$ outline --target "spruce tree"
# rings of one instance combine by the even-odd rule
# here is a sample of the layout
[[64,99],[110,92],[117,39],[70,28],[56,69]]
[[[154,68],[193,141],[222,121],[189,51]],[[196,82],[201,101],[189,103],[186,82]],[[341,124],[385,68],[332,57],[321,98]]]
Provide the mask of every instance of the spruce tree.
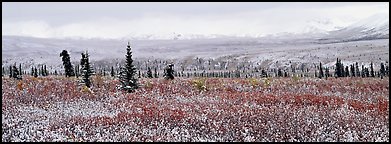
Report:
[[31,76],[34,76],[34,67],[31,67]]
[[280,69],[278,69],[278,74],[277,72],[278,77],[282,77],[283,75],[282,70]]
[[155,74],[154,73],[155,78],[158,78],[157,68],[155,66],[154,70]]
[[148,67],[147,76],[149,78],[153,78],[152,72],[150,68],[151,67]]
[[22,75],[22,71],[21,64],[19,64],[19,73],[17,74]]
[[349,77],[349,67],[347,65],[345,68],[345,72],[344,70],[345,73],[345,77]]
[[268,76],[266,71],[263,69],[261,71],[261,77],[267,77]]
[[66,50],[64,50],[60,53],[60,57],[62,57],[63,64],[65,69],[65,76],[67,77],[71,77],[75,75],[74,72],[73,67],[70,61],[70,56]]
[[9,78],[12,78],[13,77],[12,73],[13,74],[12,70],[12,66],[10,64],[9,71]]
[[111,68],[111,77],[114,77],[115,75],[113,65]]
[[42,69],[39,69],[39,75],[42,76]]
[[45,76],[43,65],[41,65],[41,71],[40,69],[41,73],[41,76]]
[[36,66],[34,69],[34,77],[38,77],[38,74]]
[[85,61],[86,57],[84,53],[81,53],[81,57],[80,64],[81,68],[79,69],[83,70],[84,69]]
[[340,59],[337,58],[336,67],[335,71],[336,77],[343,77],[347,76],[345,70],[345,68]]
[[20,73],[15,65],[14,65],[12,69],[12,77],[19,80],[22,79],[21,71]]
[[126,57],[126,63],[124,67],[121,67],[121,70],[119,76],[121,84],[121,87],[119,87],[123,90],[126,90],[128,93],[132,93],[133,92],[139,87],[138,84],[136,76],[136,69],[133,63],[131,48],[128,41],[127,49]]
[[44,75],[47,76],[48,76],[48,72],[46,68],[46,65],[44,65]]
[[339,61],[337,57],[337,61],[335,65],[335,73],[336,77],[341,77],[341,67],[340,69],[341,65],[340,66]]
[[368,68],[365,68],[365,76],[367,77],[371,76],[370,75]]
[[91,81],[90,77],[93,75],[93,71],[91,67],[89,61],[89,59],[88,50],[84,56],[83,63],[85,65],[81,66],[83,67],[82,74],[82,80],[86,87],[90,88],[92,84]]
[[235,71],[235,76],[236,78],[240,78],[240,71],[238,70]]
[[352,64],[351,66],[350,64],[350,68],[351,76],[354,77],[355,77],[355,73],[354,64]]
[[320,68],[319,73],[319,78],[320,78],[324,77],[323,68],[322,67],[322,63],[320,62],[319,70]]
[[174,78],[174,72],[173,67],[174,65],[173,64],[169,64],[167,67],[166,65],[164,76],[166,80],[173,80]]
[[340,67],[341,71],[340,69],[341,77],[345,77],[346,76],[345,73],[346,75],[345,71],[344,66],[341,62],[341,59],[340,62]]

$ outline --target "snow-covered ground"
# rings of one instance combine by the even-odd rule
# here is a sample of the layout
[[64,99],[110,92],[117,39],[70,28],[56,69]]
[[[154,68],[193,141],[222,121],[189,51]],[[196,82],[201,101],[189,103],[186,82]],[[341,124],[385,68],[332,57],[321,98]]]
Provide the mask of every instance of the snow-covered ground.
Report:
[[[249,61],[252,63],[264,63],[265,66],[271,67],[275,67],[280,65],[289,67],[291,63],[299,63],[312,64],[321,62],[327,66],[335,64],[337,58],[342,59],[342,62],[348,64],[354,62],[367,65],[371,62],[375,62],[378,66],[380,62],[384,63],[389,61],[389,39],[384,39],[355,41],[336,43],[321,43],[321,41],[313,39],[278,39],[256,38],[218,38],[216,39],[167,40],[139,40],[131,41],[131,46],[135,60],[160,59],[171,60],[177,62],[189,59],[202,58],[209,58],[218,59],[221,61]],[[8,36],[2,36],[2,61],[5,66],[22,62],[25,69],[29,71],[31,65],[45,64],[59,69],[62,65],[61,57],[59,57],[59,53],[64,49],[69,50],[72,62],[78,63],[81,57],[80,53],[88,49],[92,63],[95,61],[118,62],[124,59],[127,42],[118,40],[100,40],[94,39],[90,40],[48,39]]]

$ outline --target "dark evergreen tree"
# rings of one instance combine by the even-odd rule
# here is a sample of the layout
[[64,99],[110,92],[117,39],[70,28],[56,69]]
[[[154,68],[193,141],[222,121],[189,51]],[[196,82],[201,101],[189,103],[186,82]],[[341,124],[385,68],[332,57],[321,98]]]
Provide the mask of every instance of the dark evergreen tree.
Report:
[[148,67],[147,76],[149,78],[153,78],[152,72],[150,68],[151,67]]
[[174,79],[174,73],[173,66],[175,65],[171,64],[168,64],[170,65],[166,66],[164,73],[164,75],[165,79],[170,80]]
[[20,76],[21,72],[20,73],[15,65],[14,65],[12,69],[12,77],[16,79],[21,80],[22,79],[22,75],[21,74]]
[[45,76],[44,72],[44,68],[42,64],[41,66],[40,73],[41,71],[41,76]]
[[365,77],[369,77],[370,75],[368,68],[365,68]]
[[92,83],[90,78],[94,73],[91,66],[90,65],[89,60],[89,56],[88,51],[87,51],[84,56],[83,65],[84,63],[83,69],[81,74],[82,78],[83,84],[89,88],[91,87]]
[[114,78],[115,74],[114,69],[112,65],[111,70],[111,74],[110,72],[112,78],[113,76]]
[[346,75],[345,70],[344,68],[345,68],[343,64],[341,63],[341,59],[340,62],[340,67],[341,71],[340,69],[341,75],[341,77],[345,77],[346,76],[345,73]]
[[337,58],[335,72],[336,77],[341,77],[342,76],[341,71],[341,67],[339,59]]
[[240,71],[238,70],[235,71],[235,76],[236,78],[240,78]]
[[70,77],[75,75],[74,72],[73,67],[70,61],[70,56],[66,50],[64,50],[60,53],[60,57],[62,57],[63,64],[65,69],[65,75],[66,77]]
[[48,72],[46,68],[46,65],[44,65],[44,75],[47,76],[48,76]]
[[31,67],[31,76],[34,76],[34,67]]
[[42,76],[42,69],[39,69],[39,75]]
[[84,68],[85,63],[86,59],[86,57],[84,53],[81,53],[81,57],[80,64],[81,68],[79,69],[83,70]]
[[278,70],[277,76],[280,77],[284,76],[283,75],[282,71],[283,70],[279,69]]
[[292,73],[294,74],[296,69],[293,65],[291,65]]
[[155,78],[158,78],[157,68],[155,66],[154,70],[155,74],[154,73]]
[[125,90],[130,93],[135,91],[139,86],[138,85],[137,79],[135,77],[136,73],[136,69],[133,64],[133,62],[131,48],[128,41],[127,50],[126,59],[126,63],[124,68],[123,66],[119,75],[120,81],[122,85],[120,88],[123,90]]
[[261,77],[268,77],[268,76],[267,72],[263,69],[261,71]]
[[[180,77],[180,73],[178,72],[174,72],[174,76],[176,77]],[[204,76],[204,73],[203,74]]]
[[349,77],[350,76],[349,73],[349,67],[347,66],[346,65],[345,69],[344,73],[345,71],[345,77]]
[[38,77],[38,74],[36,66],[34,69],[34,77]]
[[13,74],[12,70],[12,66],[10,64],[9,71],[9,78],[12,78],[13,77],[12,73]]
[[19,73],[17,73],[21,76],[22,75],[22,71],[21,64],[19,64]]
[[319,72],[319,78],[320,78],[324,77],[323,68],[322,67],[322,63],[320,61]]
[[328,66],[326,69],[325,67],[325,74],[326,80],[329,76],[330,78],[330,74]]

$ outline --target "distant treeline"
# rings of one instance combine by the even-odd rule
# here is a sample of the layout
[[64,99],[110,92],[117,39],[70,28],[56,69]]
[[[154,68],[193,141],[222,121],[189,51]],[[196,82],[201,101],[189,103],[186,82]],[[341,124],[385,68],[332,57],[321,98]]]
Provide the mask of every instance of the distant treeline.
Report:
[[[300,77],[316,77],[320,78],[335,77],[380,77],[389,76],[389,65],[382,62],[376,63],[370,63],[371,66],[359,65],[358,62],[344,66],[341,60],[337,58],[336,63],[330,67],[323,66],[321,62],[317,65],[313,65],[310,69],[309,66],[305,64],[298,64],[295,66],[291,65],[290,67],[280,68],[267,68],[255,67],[248,63],[237,64],[236,67],[232,68],[233,62],[226,62],[228,61],[221,62],[210,60],[204,60],[201,58],[196,58],[193,63],[185,68],[183,64],[174,67],[174,71],[173,73],[175,77],[185,77],[189,78],[194,77],[209,77],[232,78],[249,78],[272,77],[291,77],[295,76]],[[49,71],[46,65],[31,66],[30,71],[22,70],[22,64],[16,64],[5,67],[2,67],[2,76],[7,76],[16,78],[20,78],[24,75],[30,75],[36,77],[42,77],[50,75],[65,75],[64,72],[51,69]],[[144,62],[135,61],[135,66],[138,78],[156,78],[163,77],[164,67],[170,62],[163,60],[149,60]],[[117,77],[119,73],[121,65],[117,64],[115,65],[102,67],[102,66],[91,68],[94,69],[96,74],[103,76]],[[78,64],[73,67],[75,77],[81,76],[81,66]],[[377,65],[377,69],[373,68]]]

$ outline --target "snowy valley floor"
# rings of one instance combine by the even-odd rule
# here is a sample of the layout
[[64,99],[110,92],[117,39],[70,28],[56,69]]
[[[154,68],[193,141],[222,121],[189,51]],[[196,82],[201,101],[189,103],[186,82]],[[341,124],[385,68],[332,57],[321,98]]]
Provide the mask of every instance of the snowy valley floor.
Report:
[[177,78],[172,81],[167,81],[161,78],[147,79],[140,79],[141,86],[135,93],[125,94],[117,90],[116,86],[120,82],[110,77],[97,77],[93,78],[94,86],[91,93],[82,89],[74,78],[55,77],[35,78],[27,76],[21,81],[2,77],[2,142],[13,141],[389,141],[389,79],[371,78],[330,78],[326,79],[310,78],[278,78],[256,79],[212,78],[191,78],[187,79]]

